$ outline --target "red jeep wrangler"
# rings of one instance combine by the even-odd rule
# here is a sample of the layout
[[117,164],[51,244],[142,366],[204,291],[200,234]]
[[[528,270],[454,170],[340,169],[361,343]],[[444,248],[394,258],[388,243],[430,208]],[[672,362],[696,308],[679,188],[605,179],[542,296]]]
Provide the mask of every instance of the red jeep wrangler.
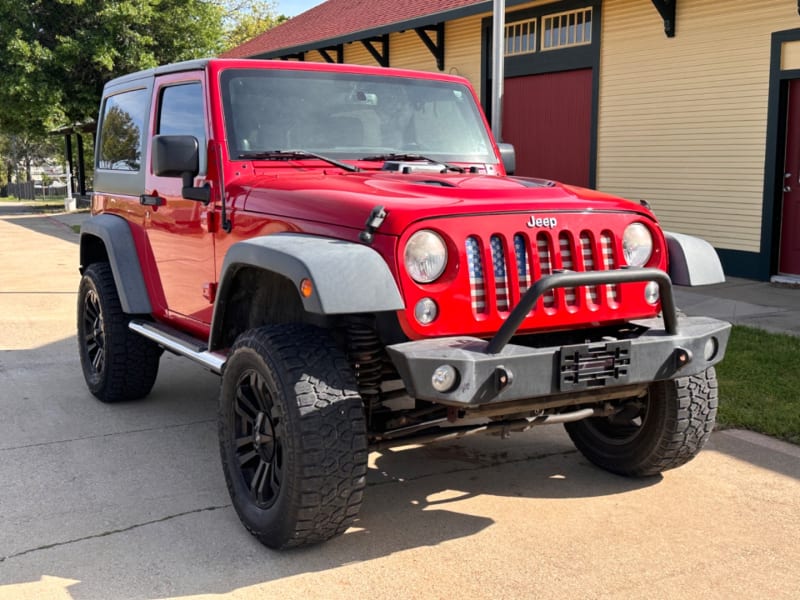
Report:
[[578,449],[598,466],[623,475],[648,476],[686,463],[700,451],[712,429],[718,404],[714,364],[723,358],[730,325],[711,319],[678,316],[671,283],[718,282],[722,273],[714,250],[700,239],[664,234],[647,207],[593,191],[543,180],[513,176],[513,148],[493,141],[472,88],[465,79],[446,75],[344,65],[238,60],[202,60],[161,67],[118,78],[106,84],[99,116],[92,212],[81,231],[78,342],[88,389],[104,403],[145,397],[153,387],[163,349],[189,358],[220,375],[219,436],[222,464],[233,504],[244,525],[268,547],[286,547],[322,541],[345,531],[356,519],[363,496],[369,444],[453,438],[479,432],[509,433],[548,423],[563,423]]

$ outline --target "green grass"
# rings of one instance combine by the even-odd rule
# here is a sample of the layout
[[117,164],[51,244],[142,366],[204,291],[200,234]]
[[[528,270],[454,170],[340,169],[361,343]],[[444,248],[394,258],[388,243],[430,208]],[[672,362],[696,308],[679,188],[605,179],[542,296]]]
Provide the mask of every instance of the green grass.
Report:
[[65,206],[65,198],[53,198],[51,197],[46,199],[40,198],[33,200],[20,200],[14,197],[0,197],[0,202],[28,207],[33,212],[50,212],[63,211]]
[[748,327],[734,326],[725,358],[717,367],[720,390],[720,402],[718,421],[723,427],[734,427],[752,430],[782,439],[800,445],[800,337],[771,333]]

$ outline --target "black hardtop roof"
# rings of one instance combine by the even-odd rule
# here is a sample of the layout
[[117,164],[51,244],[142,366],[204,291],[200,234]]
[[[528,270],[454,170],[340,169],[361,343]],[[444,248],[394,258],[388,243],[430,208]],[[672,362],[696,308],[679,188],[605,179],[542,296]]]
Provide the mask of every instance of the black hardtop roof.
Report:
[[143,79],[151,79],[157,75],[186,71],[201,70],[205,69],[208,64],[212,59],[207,58],[179,62],[135,72],[112,79],[105,84],[105,89],[113,88]]
[[306,63],[271,59],[229,58],[203,58],[169,64],[124,75],[113,79],[107,82],[104,87],[104,97],[122,91],[126,88],[137,86],[149,87],[150,83],[156,76],[182,72],[206,70],[209,64],[227,64],[238,67],[244,67],[250,63],[255,68],[262,67],[267,64],[276,65],[280,64],[284,68],[341,71],[356,71],[360,73],[375,74],[384,74],[388,72],[400,76],[421,76],[434,79],[463,79],[459,77],[446,74],[398,69],[386,69],[382,67],[352,64]]

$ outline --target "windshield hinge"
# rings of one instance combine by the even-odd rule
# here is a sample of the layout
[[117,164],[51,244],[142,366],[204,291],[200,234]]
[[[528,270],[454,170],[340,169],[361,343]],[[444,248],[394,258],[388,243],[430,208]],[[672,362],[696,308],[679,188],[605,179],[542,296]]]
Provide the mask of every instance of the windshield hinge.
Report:
[[388,214],[382,205],[378,205],[373,208],[365,224],[365,230],[359,233],[359,240],[366,244],[371,245],[374,239],[374,233],[383,222]]

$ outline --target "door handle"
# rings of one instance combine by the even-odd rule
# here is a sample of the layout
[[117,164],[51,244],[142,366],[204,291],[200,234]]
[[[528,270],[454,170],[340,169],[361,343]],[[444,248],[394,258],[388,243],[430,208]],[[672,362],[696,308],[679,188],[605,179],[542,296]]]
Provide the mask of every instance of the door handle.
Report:
[[786,184],[783,188],[783,192],[787,193],[790,192],[791,192],[792,189],[791,186],[787,185]]
[[161,197],[155,195],[151,195],[141,194],[140,197],[140,204],[146,206],[161,206],[165,204],[165,199]]

